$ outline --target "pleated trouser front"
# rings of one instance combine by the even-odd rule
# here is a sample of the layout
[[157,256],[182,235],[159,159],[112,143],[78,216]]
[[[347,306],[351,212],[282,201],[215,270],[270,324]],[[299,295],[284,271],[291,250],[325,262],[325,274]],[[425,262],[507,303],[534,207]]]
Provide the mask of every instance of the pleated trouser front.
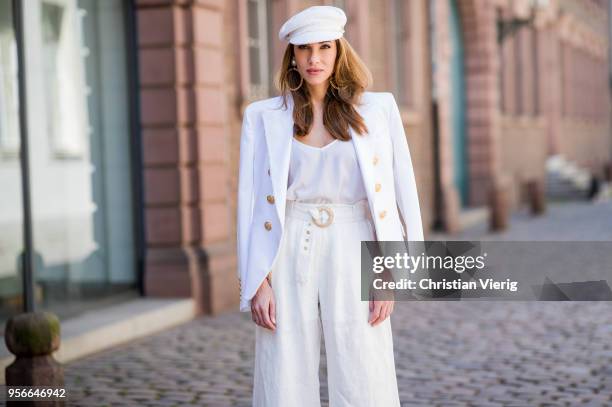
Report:
[[[254,407],[320,407],[319,370],[321,333],[325,342],[330,407],[391,407],[400,406],[395,369],[390,318],[374,327],[368,324],[369,303],[360,299],[360,245],[362,240],[375,240],[375,234],[367,201],[363,200],[354,205],[332,204],[310,204],[287,201],[285,228],[278,255],[272,268],[272,283],[276,304],[276,332],[256,325],[256,337],[253,400]],[[319,211],[322,205],[332,210]],[[317,226],[316,222],[329,225],[323,227]],[[330,223],[328,216],[332,211],[333,219]]]

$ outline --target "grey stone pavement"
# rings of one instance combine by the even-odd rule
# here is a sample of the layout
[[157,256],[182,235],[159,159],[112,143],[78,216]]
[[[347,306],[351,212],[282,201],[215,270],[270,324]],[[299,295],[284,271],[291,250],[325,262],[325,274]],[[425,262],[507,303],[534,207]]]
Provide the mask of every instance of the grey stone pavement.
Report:
[[[403,406],[612,406],[612,302],[417,302],[398,302],[391,317],[400,397]],[[202,317],[167,331],[69,363],[65,366],[66,386],[71,395],[82,399],[68,405],[123,406],[251,406],[254,326],[248,313],[231,312],[217,317]],[[532,219],[524,212],[514,213],[511,228],[502,234],[488,234],[484,226],[475,227],[452,239],[565,240],[604,240],[612,242],[612,201],[594,204],[584,203],[549,204],[546,216]],[[321,394],[324,406],[327,398],[324,347],[321,362]]]

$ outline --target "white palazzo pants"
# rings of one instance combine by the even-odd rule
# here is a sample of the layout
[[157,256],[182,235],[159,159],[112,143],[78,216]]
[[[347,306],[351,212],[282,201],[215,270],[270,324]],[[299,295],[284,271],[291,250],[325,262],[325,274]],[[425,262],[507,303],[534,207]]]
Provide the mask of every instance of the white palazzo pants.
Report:
[[[374,327],[368,324],[369,302],[361,300],[360,247],[361,240],[376,240],[367,200],[352,205],[338,204],[315,204],[287,201],[285,228],[278,255],[272,268],[271,282],[276,302],[276,332],[256,325],[256,337],[253,407],[320,407],[319,378],[320,347],[321,333],[325,342],[330,407],[393,407],[400,406],[394,360],[391,324],[389,318]],[[320,211],[320,206],[332,209]]]

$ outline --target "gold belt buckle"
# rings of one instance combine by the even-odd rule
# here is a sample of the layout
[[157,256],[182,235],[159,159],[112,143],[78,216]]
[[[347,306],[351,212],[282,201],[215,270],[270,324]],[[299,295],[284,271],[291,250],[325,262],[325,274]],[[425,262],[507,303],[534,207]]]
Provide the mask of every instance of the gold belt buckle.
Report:
[[319,214],[326,212],[328,215],[327,221],[324,223],[320,223],[318,219],[311,215],[313,219],[313,222],[318,226],[322,228],[328,226],[333,222],[334,216],[333,210],[331,208],[323,206],[324,207],[318,207]]

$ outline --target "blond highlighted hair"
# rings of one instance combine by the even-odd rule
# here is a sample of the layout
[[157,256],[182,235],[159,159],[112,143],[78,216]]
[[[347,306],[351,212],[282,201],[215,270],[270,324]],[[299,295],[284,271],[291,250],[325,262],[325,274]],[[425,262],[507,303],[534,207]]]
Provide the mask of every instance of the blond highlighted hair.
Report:
[[[330,78],[339,89],[329,85],[324,99],[323,114],[323,123],[325,127],[334,138],[345,141],[350,140],[349,126],[361,135],[368,131],[361,115],[356,111],[355,106],[359,104],[361,96],[366,89],[372,84],[372,74],[364,63],[344,37],[335,40],[337,51],[333,74]],[[294,56],[293,44],[288,44],[284,54],[280,68],[276,76],[276,86],[283,98],[283,106],[287,108],[287,98],[291,93],[294,103],[293,111],[294,127],[294,136],[304,136],[308,134],[312,126],[314,117],[308,89],[305,82],[295,91],[290,90],[299,86],[301,80],[299,72],[292,70],[291,61]]]

